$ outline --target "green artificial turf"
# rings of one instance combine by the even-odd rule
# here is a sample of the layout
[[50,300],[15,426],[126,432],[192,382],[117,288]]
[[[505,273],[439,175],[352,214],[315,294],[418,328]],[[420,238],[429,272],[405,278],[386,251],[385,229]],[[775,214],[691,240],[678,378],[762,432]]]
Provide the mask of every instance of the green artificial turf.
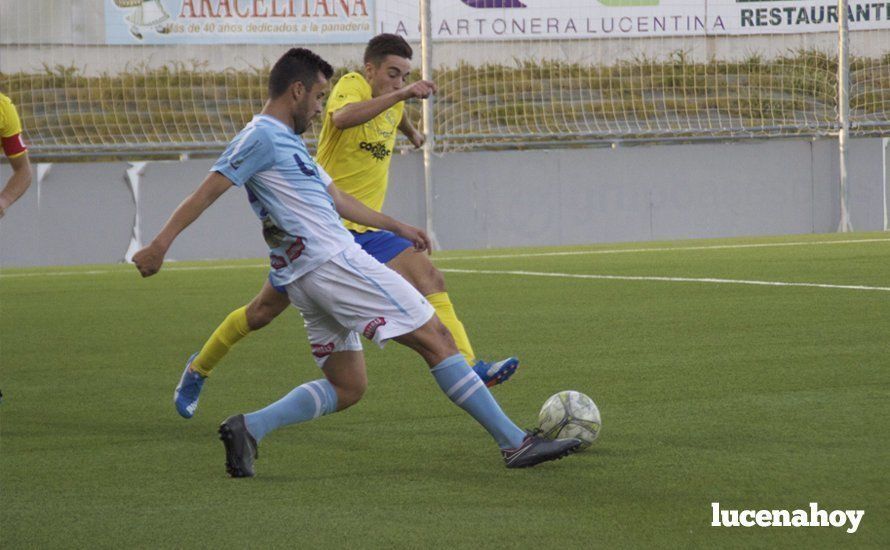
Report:
[[[587,451],[528,470],[506,470],[490,437],[442,394],[417,355],[392,343],[383,352],[366,345],[370,385],[363,401],[345,412],[275,432],[262,441],[255,479],[227,479],[216,425],[229,414],[256,410],[318,375],[296,310],[239,343],[208,380],[196,416],[188,422],[175,414],[171,396],[185,361],[229,311],[251,299],[266,275],[260,261],[169,264],[155,277],[143,280],[127,265],[2,271],[0,275],[0,388],[5,396],[0,409],[0,544],[4,547],[288,547],[292,548],[573,547],[886,547],[890,541],[890,429],[890,233],[875,233],[537,249],[437,253],[435,257],[478,354],[491,360],[518,354],[523,364],[513,379],[492,392],[519,425],[532,427],[541,404],[555,392],[572,388],[594,397],[604,417],[600,439]],[[865,509],[865,515],[856,534],[837,528],[720,528],[710,526],[712,501],[727,509],[798,509],[816,501],[824,509]],[[873,287],[884,290],[685,281],[571,278],[516,272],[808,283]]]

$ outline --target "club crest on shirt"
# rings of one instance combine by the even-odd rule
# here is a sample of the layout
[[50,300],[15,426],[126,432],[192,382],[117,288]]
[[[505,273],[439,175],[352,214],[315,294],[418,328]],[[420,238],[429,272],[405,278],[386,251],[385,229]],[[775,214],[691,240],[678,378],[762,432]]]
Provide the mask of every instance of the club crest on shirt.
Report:
[[382,116],[385,121],[385,125],[378,118],[375,125],[375,129],[381,138],[389,139],[393,134],[397,125],[395,115],[392,110],[387,110]]

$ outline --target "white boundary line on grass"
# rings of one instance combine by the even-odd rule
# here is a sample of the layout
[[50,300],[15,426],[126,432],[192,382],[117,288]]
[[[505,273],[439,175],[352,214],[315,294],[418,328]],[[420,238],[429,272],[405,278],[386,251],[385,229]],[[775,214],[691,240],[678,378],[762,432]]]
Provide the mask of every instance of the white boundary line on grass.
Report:
[[[873,239],[859,239],[816,241],[805,241],[782,243],[762,243],[681,247],[637,248],[578,251],[526,253],[495,255],[462,256],[434,258],[434,262],[463,260],[505,259],[518,258],[587,255],[649,252],[718,250],[727,249],[760,248],[777,247],[890,242],[890,238],[875,238]],[[19,278],[24,277],[94,275],[121,273],[132,273],[132,270],[115,270],[57,271],[47,271],[12,273],[0,273],[0,278]],[[173,265],[164,266],[163,271],[193,271],[268,268],[268,264],[242,264],[191,266],[177,266]],[[750,284],[772,284],[798,286],[804,284],[759,282]],[[828,285],[829,288],[849,288],[844,286]],[[613,276],[592,276],[588,277],[608,278]],[[717,279],[706,279],[711,282],[722,281]],[[472,271],[453,270],[453,271],[471,273]],[[816,285],[807,283],[810,287]],[[870,289],[879,287],[864,287]]]
[[641,248],[609,249],[601,250],[529,253],[506,254],[500,255],[460,256],[437,258],[436,261],[475,260],[484,259],[504,259],[530,257],[565,256],[609,254],[648,252],[683,251],[692,251],[734,249],[779,247],[861,243],[890,242],[890,238],[876,238],[872,239],[835,240],[823,241],[806,241],[782,243],[768,243],[700,246],[677,247]]
[[[94,275],[115,274],[136,275],[135,268],[131,266],[129,269],[101,270],[65,271],[28,272],[7,274],[5,273],[0,273],[0,278],[19,278],[26,277],[59,276]],[[175,271],[205,271],[220,270],[269,268],[269,264],[241,264],[219,265],[195,266],[166,266],[162,268],[162,272]]]
[[511,271],[456,269],[447,268],[440,271],[450,273],[506,275],[584,279],[603,280],[670,282],[679,282],[746,285],[819,288],[876,291],[890,292],[890,287],[878,287],[858,285],[842,285],[811,283],[746,280],[711,278],[668,277],[658,276],[628,276],[560,273],[521,271]]
[[[816,283],[726,279],[716,278],[703,278],[648,276],[629,276],[585,274],[500,270],[479,270],[448,268],[442,268],[442,272],[450,273],[496,275],[508,275],[542,277],[585,279],[592,280],[613,280],[663,282],[679,282],[789,287],[799,287],[890,292],[890,287],[880,287],[860,285],[843,285]],[[15,274],[0,274],[0,278],[7,277],[85,275],[110,274],[117,273],[131,275],[131,271],[117,270],[92,270],[90,271],[75,271]],[[238,265],[204,266],[170,266],[164,271],[198,271],[228,269],[252,269],[267,268],[267,264],[242,264]]]

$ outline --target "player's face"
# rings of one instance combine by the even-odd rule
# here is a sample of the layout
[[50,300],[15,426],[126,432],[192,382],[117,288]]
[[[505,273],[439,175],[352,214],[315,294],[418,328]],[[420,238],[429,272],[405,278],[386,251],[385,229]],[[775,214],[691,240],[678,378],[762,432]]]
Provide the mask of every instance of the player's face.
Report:
[[402,88],[406,85],[411,69],[410,59],[405,58],[393,55],[388,55],[377,65],[370,63],[366,64],[366,69],[371,87],[373,96],[383,95]]
[[324,98],[328,90],[329,83],[323,74],[319,73],[316,81],[311,88],[307,90],[300,83],[296,84],[302,91],[296,101],[293,116],[294,129],[297,134],[302,134],[308,129],[314,119],[319,116],[322,111]]

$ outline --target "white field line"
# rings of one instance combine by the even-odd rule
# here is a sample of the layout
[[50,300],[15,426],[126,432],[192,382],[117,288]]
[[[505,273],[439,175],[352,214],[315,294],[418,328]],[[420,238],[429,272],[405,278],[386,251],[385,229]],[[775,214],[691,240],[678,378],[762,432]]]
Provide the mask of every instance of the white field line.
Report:
[[[608,254],[653,252],[692,251],[753,248],[847,244],[890,242],[890,238],[866,239],[811,241],[780,243],[769,243],[680,247],[642,248],[555,252],[525,253],[494,255],[470,256],[461,256],[438,258],[434,258],[435,262],[462,260],[504,259],[517,258]],[[98,275],[120,273],[133,273],[126,270],[106,270],[66,271],[45,271],[10,273],[0,273],[0,278],[17,278],[37,276],[61,276]],[[191,271],[268,268],[268,264],[218,264],[202,266],[164,266],[162,271]]]
[[[96,275],[115,274],[137,275],[135,268],[131,266],[131,269],[72,271],[48,271],[13,273],[0,273],[0,278],[19,278],[26,277],[59,276]],[[195,266],[164,266],[161,271],[165,272],[172,271],[201,271],[220,270],[269,268],[269,264],[242,264]]]
[[507,275],[564,278],[602,280],[643,281],[727,284],[790,287],[799,287],[837,289],[875,291],[881,291],[890,292],[890,287],[879,287],[859,285],[842,285],[815,283],[725,279],[715,278],[698,278],[651,276],[629,276],[555,273],[549,272],[481,270],[459,269],[453,269],[447,268],[440,271],[447,273],[481,274],[492,275]]
[[[479,274],[490,275],[506,275],[603,280],[646,281],[659,282],[686,282],[720,284],[730,284],[764,286],[799,287],[858,290],[890,292],[890,287],[879,287],[860,285],[844,285],[813,283],[705,278],[650,276],[631,276],[555,273],[548,272],[481,270],[445,268],[440,270],[447,273]],[[130,271],[120,270],[91,270],[89,271],[72,271],[12,274],[0,275],[0,277],[48,276],[85,275],[120,274],[134,274]],[[164,268],[164,271],[198,271],[228,269],[267,269],[267,264],[241,264],[239,265],[192,266],[175,266]]]
[[824,245],[884,242],[890,242],[890,238],[877,238],[873,239],[813,241],[778,243],[769,243],[701,246],[678,247],[642,248],[614,249],[579,251],[504,254],[500,255],[458,256],[441,258],[437,258],[436,262],[443,261],[493,259],[503,259],[533,257],[615,254],[649,252],[697,251],[708,250],[758,248]]

